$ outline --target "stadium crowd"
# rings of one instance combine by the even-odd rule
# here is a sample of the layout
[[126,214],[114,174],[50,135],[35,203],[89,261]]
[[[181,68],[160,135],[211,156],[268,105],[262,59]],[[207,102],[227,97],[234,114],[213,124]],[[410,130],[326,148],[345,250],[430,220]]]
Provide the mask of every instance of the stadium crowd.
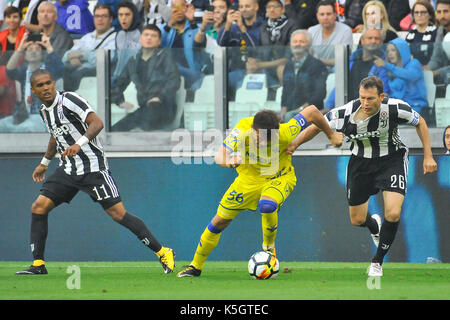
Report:
[[[386,93],[391,97],[405,100],[430,123],[434,123],[433,109],[427,98],[425,71],[430,71],[437,89],[436,97],[444,97],[446,86],[450,84],[449,51],[446,42],[450,43],[450,0],[385,0],[381,1],[355,0],[101,0],[94,1],[81,0],[0,0],[0,132],[27,131],[27,124],[37,112],[28,81],[33,68],[46,67],[58,81],[59,89],[77,91],[82,78],[96,75],[96,49],[109,49],[112,64],[111,81],[113,101],[121,108],[130,110],[135,106],[124,100],[122,92],[131,81],[137,86],[139,108],[158,108],[146,114],[158,117],[158,121],[150,121],[159,129],[163,121],[171,121],[174,116],[163,114],[176,112],[176,103],[164,84],[176,91],[182,84],[187,91],[186,101],[192,101],[205,76],[213,74],[213,48],[220,46],[229,48],[228,60],[228,98],[233,101],[247,74],[264,74],[270,92],[283,87],[279,113],[285,121],[309,104],[314,104],[324,113],[335,106],[334,91],[327,96],[327,77],[335,71],[334,45],[341,44],[354,46],[350,59],[348,96],[356,99],[359,80],[369,75],[376,75],[383,79]],[[137,129],[135,123],[125,123],[127,119],[136,122],[136,117],[127,117],[121,123],[119,131]],[[147,123],[144,130],[155,129]],[[159,80],[152,75],[158,69]],[[157,64],[174,64],[165,68]],[[171,48],[171,54],[165,53],[166,48]],[[170,72],[170,80],[164,77]]]

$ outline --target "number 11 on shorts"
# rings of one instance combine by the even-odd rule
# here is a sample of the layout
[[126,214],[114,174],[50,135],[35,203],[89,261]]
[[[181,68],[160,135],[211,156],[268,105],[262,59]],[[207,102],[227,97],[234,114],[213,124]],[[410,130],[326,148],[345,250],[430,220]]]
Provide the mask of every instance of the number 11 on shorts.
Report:
[[110,198],[110,196],[106,190],[105,186],[104,185],[103,183],[99,188],[99,189],[103,190],[104,195],[103,199],[100,195],[98,189],[97,191],[97,187],[94,187],[93,190],[96,194],[97,196],[97,201],[105,200],[106,199]]

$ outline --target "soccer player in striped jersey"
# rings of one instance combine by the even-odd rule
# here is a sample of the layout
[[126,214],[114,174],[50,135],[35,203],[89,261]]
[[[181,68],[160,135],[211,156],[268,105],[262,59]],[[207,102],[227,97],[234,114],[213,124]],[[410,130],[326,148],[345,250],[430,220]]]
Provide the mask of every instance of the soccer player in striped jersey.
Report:
[[[64,202],[70,202],[80,190],[90,195],[93,200],[101,205],[105,211],[112,219],[130,230],[149,248],[158,256],[165,273],[173,272],[174,264],[174,250],[162,246],[149,230],[141,219],[126,211],[121,199],[119,191],[110,173],[108,163],[101,144],[97,136],[103,128],[103,123],[85,99],[73,92],[58,92],[55,88],[55,81],[47,70],[39,69],[32,74],[30,79],[32,92],[43,102],[41,109],[41,116],[51,135],[46,152],[41,162],[33,172],[32,177],[35,182],[45,181],[42,186],[40,194],[32,205],[30,241],[34,262],[28,269],[15,273],[19,275],[38,274],[47,274],[44,258],[44,254],[48,228],[48,215],[51,210]],[[45,179],[45,174],[51,161],[58,151],[61,156],[59,167],[52,175]]]
[[[352,153],[347,170],[347,198],[349,206],[350,220],[353,225],[366,227],[370,230],[373,239],[378,248],[369,268],[368,276],[382,276],[382,266],[383,260],[394,240],[400,219],[401,209],[406,191],[408,166],[408,148],[401,142],[397,126],[401,124],[414,126],[422,143],[424,152],[423,169],[424,174],[431,173],[437,170],[437,164],[433,158],[427,124],[424,119],[405,102],[398,99],[388,98],[383,92],[383,82],[378,77],[372,76],[363,79],[360,84],[359,93],[359,98],[339,107],[332,109],[326,116],[331,128],[338,132],[342,132],[351,143],[350,149]],[[370,196],[379,193],[380,189],[383,193],[384,205],[384,221],[381,225],[381,216],[371,216],[368,212],[368,201]],[[321,130],[312,124],[298,136],[287,148],[287,152],[291,153],[299,146],[315,137]]]

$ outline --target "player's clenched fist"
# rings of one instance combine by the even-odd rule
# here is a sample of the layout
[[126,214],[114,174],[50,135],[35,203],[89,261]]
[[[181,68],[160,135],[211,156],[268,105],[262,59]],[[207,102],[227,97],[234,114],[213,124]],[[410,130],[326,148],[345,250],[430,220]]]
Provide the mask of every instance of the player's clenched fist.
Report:
[[425,157],[423,163],[424,174],[431,173],[435,172],[437,169],[437,164],[433,158],[431,157]]
[[334,147],[340,147],[342,145],[344,137],[343,133],[339,132],[334,132],[330,140],[330,141]]

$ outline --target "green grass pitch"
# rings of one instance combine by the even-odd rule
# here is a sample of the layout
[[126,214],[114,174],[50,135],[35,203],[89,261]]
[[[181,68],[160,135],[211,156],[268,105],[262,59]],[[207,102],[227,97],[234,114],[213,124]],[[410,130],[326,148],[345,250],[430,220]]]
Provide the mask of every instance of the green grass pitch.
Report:
[[[366,270],[369,263],[293,262],[280,262],[280,272],[277,278],[272,280],[254,280],[247,274],[247,262],[224,262],[208,261],[200,278],[176,278],[176,273],[164,274],[159,262],[47,262],[47,268],[50,274],[41,276],[16,276],[14,273],[27,267],[30,263],[22,262],[0,262],[0,300],[55,300],[118,300],[283,300],[388,299],[450,300],[450,264],[433,264],[387,263],[383,264],[384,274],[379,283],[368,281]],[[66,272],[71,264],[79,267],[80,289],[69,289],[67,284],[77,284],[68,278],[74,275]],[[188,261],[177,261],[175,272],[179,272]]]

